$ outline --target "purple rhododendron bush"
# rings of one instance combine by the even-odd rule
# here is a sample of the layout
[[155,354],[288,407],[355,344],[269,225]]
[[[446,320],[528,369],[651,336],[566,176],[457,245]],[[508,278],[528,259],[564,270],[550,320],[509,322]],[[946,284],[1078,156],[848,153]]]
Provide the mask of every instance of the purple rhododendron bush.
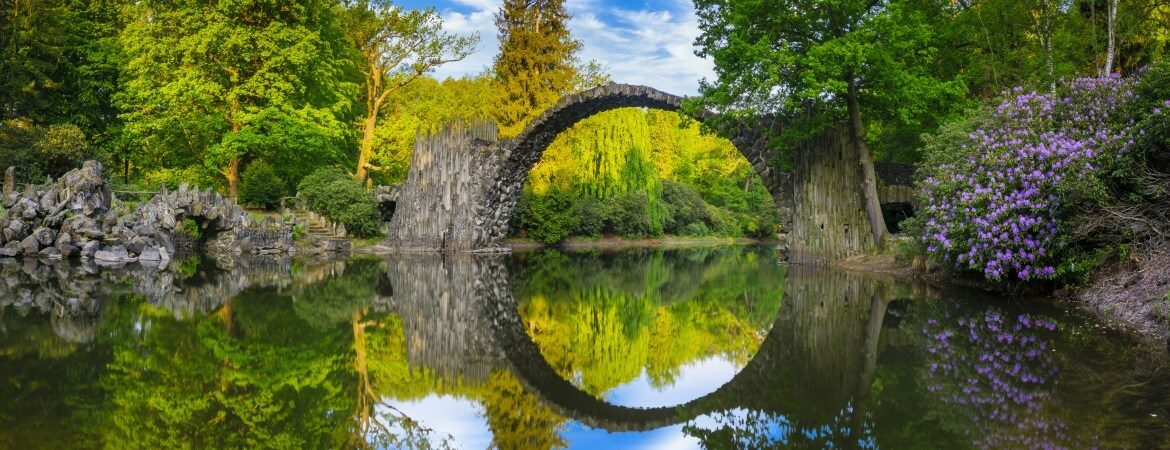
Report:
[[927,254],[961,271],[973,271],[995,281],[1053,280],[1077,283],[1088,281],[1090,272],[1105,262],[1139,258],[1145,248],[1164,246],[1170,230],[1166,158],[1167,129],[1170,122],[1170,64],[1162,64],[1135,77],[1080,78],[1060,84],[1053,93],[1017,89],[992,107],[981,109],[927,139],[926,154],[920,170],[920,210],[916,225]]

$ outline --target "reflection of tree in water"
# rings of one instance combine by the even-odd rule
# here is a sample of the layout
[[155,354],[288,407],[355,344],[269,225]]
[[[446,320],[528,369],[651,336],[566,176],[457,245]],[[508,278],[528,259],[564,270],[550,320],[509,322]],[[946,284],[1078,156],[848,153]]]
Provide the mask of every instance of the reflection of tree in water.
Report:
[[[0,437],[0,444],[44,443],[50,447],[84,447],[102,445],[113,448],[323,448],[426,444],[432,436],[407,418],[377,404],[379,396],[370,392],[361,359],[367,326],[376,332],[383,315],[371,312],[371,306],[383,301],[387,289],[384,268],[379,261],[362,260],[298,268],[281,278],[246,269],[227,273],[235,282],[198,281],[216,274],[198,270],[180,274],[170,291],[207,299],[194,291],[221,292],[224,286],[240,287],[206,315],[148,296],[155,290],[141,292],[146,272],[113,269],[80,274],[69,265],[21,267],[18,276],[5,265],[5,285],[19,290],[39,281],[47,287],[36,296],[3,296],[31,300],[3,310],[4,328],[25,339],[38,337],[32,330],[56,330],[57,334],[31,343],[42,348],[19,351],[28,356],[17,361],[15,352],[5,352],[2,367],[21,370],[4,377],[3,390],[14,389],[6,399],[23,398],[28,402],[5,402],[0,419],[20,430]],[[80,292],[89,295],[97,309],[83,309],[67,318],[90,318],[86,328],[101,332],[80,334],[91,341],[83,352],[62,352],[46,348],[76,348],[74,334],[68,334],[57,313]],[[48,352],[60,355],[56,361],[41,357]],[[122,277],[138,277],[123,283],[113,281]],[[61,436],[44,430],[70,431]],[[38,300],[49,309],[37,309]]]
[[743,365],[754,353],[769,322],[760,318],[774,315],[783,291],[784,269],[768,261],[770,256],[756,256],[760,250],[733,247],[669,252],[649,250],[611,254],[599,253],[568,256],[554,250],[519,255],[511,268],[510,284],[527,331],[553,369],[567,379],[573,380],[587,392],[598,396],[645,373],[656,388],[671,385],[682,365],[717,355]]
[[895,284],[890,281],[793,265],[789,270],[783,303],[759,352],[744,371],[760,375],[735,388],[734,409],[715,412],[710,415],[715,426],[693,422],[684,426],[684,432],[698,438],[710,448],[756,448],[789,445],[813,447],[863,447],[874,440],[870,395],[875,375],[875,367],[886,308],[895,295]]

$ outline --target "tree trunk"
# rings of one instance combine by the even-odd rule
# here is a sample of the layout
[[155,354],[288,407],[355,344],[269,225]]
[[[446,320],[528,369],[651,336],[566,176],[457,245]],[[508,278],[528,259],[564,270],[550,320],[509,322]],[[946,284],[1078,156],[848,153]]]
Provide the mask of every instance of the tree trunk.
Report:
[[229,188],[229,197],[234,201],[238,202],[239,178],[239,174],[240,156],[233,156],[224,174],[228,182]]
[[1118,0],[1110,0],[1107,18],[1107,30],[1108,36],[1107,51],[1105,60],[1103,77],[1112,73],[1114,61],[1116,56],[1116,17],[1118,6]]
[[856,149],[859,163],[862,174],[862,182],[861,186],[864,206],[874,242],[879,248],[883,246],[888,233],[882,213],[876,186],[876,173],[872,154],[868,146],[863,122],[861,117],[859,103],[859,91],[854,81],[850,81],[849,93],[847,94],[848,112],[850,124],[851,139]]
[[379,107],[375,107],[367,113],[367,117],[364,122],[363,129],[363,135],[359,154],[357,167],[355,173],[355,178],[359,184],[365,185],[368,175],[368,166],[372,151],[373,140],[376,128],[378,111]]

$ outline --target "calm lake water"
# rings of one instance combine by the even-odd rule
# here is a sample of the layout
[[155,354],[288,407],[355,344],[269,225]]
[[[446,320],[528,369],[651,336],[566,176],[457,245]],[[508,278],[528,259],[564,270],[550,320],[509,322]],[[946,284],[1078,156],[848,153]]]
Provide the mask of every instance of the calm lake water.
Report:
[[190,259],[165,268],[104,269],[68,262],[51,265],[0,259],[0,447],[5,448],[499,448],[873,448],[1167,448],[1170,435],[1170,383],[1156,362],[1084,320],[1025,300],[1011,301],[960,289],[932,287],[882,277],[777,264],[775,251],[765,247],[723,247],[679,250],[637,250],[612,253],[523,252],[508,256],[410,256],[314,264],[252,259],[229,265]]

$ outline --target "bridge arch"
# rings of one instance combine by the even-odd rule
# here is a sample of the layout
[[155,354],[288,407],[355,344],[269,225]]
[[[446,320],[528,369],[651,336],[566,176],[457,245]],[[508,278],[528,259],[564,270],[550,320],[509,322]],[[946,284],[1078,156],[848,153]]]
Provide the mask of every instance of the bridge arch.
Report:
[[[889,294],[887,286],[805,267],[794,266],[789,270],[790,288],[785,290],[783,305],[756,353],[729,381],[705,395],[677,405],[645,408],[613,404],[581,389],[555,371],[528,332],[505,277],[485,279],[477,283],[484,315],[490,324],[499,355],[517,379],[556,413],[591,427],[612,431],[646,431],[687,422],[700,416],[744,407],[789,417],[794,423],[812,425],[828,423],[849,405],[864,411],[863,399],[872,383],[887,306],[901,299]],[[804,369],[793,369],[793,364],[809,363],[826,354],[836,355]],[[818,346],[834,347],[837,351],[827,352]],[[809,409],[805,411],[792,408],[795,403]]]
[[[479,215],[487,220],[478,232],[476,240],[479,246],[492,247],[504,239],[509,231],[508,224],[515,211],[524,184],[530,171],[556,137],[580,121],[596,114],[624,107],[637,107],[670,111],[682,111],[684,98],[645,86],[622,84],[608,84],[565,97],[527,126],[521,134],[510,140],[501,143],[503,157],[495,176],[488,186],[479,209]],[[789,194],[784,188],[787,175],[776,170],[770,161],[772,155],[767,145],[767,132],[779,126],[779,122],[774,121],[758,127],[741,127],[731,136],[726,136],[759,174],[777,206],[784,208]],[[701,122],[712,114],[705,111],[693,117]]]

